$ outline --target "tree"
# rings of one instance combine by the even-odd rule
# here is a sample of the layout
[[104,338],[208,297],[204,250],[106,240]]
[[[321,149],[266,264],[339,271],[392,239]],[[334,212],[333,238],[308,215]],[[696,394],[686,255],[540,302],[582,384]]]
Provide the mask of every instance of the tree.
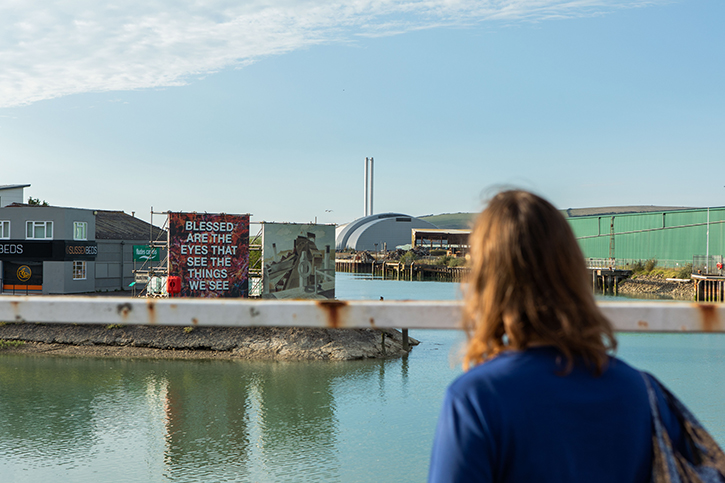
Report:
[[46,202],[48,201],[42,200],[42,201],[38,198],[29,197],[28,202],[29,205],[36,206],[48,206],[50,205]]

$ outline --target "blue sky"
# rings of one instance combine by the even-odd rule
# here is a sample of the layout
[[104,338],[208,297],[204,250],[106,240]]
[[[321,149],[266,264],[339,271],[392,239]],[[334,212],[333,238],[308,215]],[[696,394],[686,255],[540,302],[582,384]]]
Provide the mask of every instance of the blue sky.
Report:
[[173,2],[130,2],[97,7],[94,2],[67,2],[47,8],[6,0],[0,6],[0,184],[31,183],[25,193],[56,205],[134,211],[146,220],[151,206],[156,210],[253,213],[252,220],[343,223],[363,215],[364,158],[375,158],[375,212],[394,211],[415,215],[479,210],[484,196],[500,185],[534,189],[561,208],[618,205],[725,206],[725,32],[725,3],[720,0],[607,0],[359,1],[334,4],[312,0]]

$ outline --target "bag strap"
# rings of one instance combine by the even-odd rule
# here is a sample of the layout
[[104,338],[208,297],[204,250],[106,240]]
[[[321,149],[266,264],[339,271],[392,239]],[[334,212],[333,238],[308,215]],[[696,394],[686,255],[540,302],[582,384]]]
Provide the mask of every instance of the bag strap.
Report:
[[678,471],[675,465],[675,458],[672,443],[662,423],[656,393],[653,387],[648,374],[641,372],[640,373],[646,385],[651,412],[654,434],[653,443],[657,446],[652,448],[654,453],[660,452],[667,467],[667,471],[670,476],[676,478],[672,483],[679,483]]
[[[665,427],[662,421],[657,401],[657,394],[654,389],[653,384],[657,386],[663,395],[666,405],[677,419],[680,427],[680,437],[684,439],[684,443],[687,453],[687,459],[696,465],[702,464],[701,454],[697,446],[685,424],[686,422],[696,428],[705,430],[694,416],[677,397],[672,394],[656,377],[641,370],[641,373],[647,387],[648,394],[657,440],[667,444],[667,454],[672,457],[675,452],[672,440]],[[663,432],[668,435],[666,442],[662,436]]]

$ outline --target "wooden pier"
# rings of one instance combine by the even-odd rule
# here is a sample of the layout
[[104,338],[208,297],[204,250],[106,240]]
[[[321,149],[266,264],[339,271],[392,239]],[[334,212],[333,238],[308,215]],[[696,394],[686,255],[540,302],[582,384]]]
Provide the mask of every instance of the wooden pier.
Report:
[[339,272],[358,273],[373,273],[373,267],[374,261],[368,260],[339,259],[338,259],[335,259],[335,270]]
[[450,267],[426,264],[413,262],[407,265],[401,262],[383,261],[369,261],[337,259],[335,262],[336,271],[352,273],[369,273],[390,280],[425,281],[436,281],[461,282],[469,272],[468,267]]
[[630,277],[632,273],[632,270],[625,270],[613,268],[589,268],[591,275],[593,293],[601,293],[605,295],[618,295],[618,286],[621,281]]
[[695,301],[704,302],[725,302],[724,294],[725,288],[725,276],[705,275],[697,275],[693,274],[692,277],[695,287]]

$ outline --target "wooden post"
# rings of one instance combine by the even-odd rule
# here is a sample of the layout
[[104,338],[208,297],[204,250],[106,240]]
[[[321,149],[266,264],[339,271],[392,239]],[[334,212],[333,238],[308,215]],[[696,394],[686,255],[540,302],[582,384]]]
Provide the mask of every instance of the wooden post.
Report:
[[381,331],[381,342],[382,354],[384,355],[386,354],[385,343],[385,337],[386,335],[384,331]]
[[402,329],[403,346],[403,350],[407,352],[408,351],[410,350],[409,346],[408,329]]
[[694,284],[695,290],[695,301],[699,301],[699,284],[697,280],[696,279]]

